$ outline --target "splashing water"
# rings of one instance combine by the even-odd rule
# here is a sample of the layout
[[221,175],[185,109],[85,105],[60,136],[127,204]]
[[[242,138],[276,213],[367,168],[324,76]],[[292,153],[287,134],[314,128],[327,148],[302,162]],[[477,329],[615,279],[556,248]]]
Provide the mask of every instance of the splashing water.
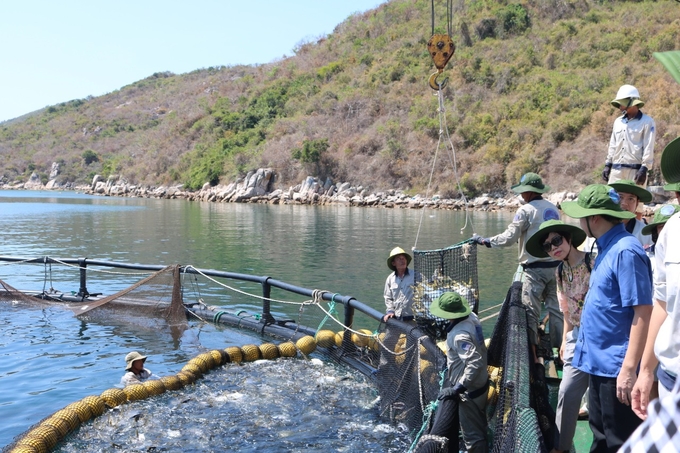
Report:
[[409,448],[409,438],[403,427],[394,426],[379,418],[377,409],[374,404],[377,393],[374,385],[362,375],[319,360],[280,359],[273,361],[261,361],[239,365],[230,364],[211,372],[191,386],[146,400],[122,405],[87,423],[66,439],[56,451],[63,453],[80,453],[86,451],[164,451],[200,452],[208,451],[271,452],[362,452],[367,451],[402,452]]

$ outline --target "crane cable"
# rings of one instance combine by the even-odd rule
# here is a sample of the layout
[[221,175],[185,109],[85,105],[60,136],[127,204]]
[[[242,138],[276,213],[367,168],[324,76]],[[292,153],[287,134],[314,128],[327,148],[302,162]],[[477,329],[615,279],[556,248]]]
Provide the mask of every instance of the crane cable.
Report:
[[[446,109],[444,103],[443,89],[447,82],[446,78],[442,83],[436,80],[455,51],[455,46],[451,40],[452,8],[452,0],[447,0],[447,29],[448,35],[435,35],[435,15],[434,0],[432,0],[432,37],[428,43],[428,49],[438,70],[430,76],[429,85],[436,92],[438,99],[439,134],[428,182],[425,198],[428,199],[439,150],[443,141],[447,149],[447,155],[455,176],[456,184],[463,201],[465,216],[465,223],[461,230],[461,235],[469,223],[474,233],[475,228],[471,220],[466,197],[459,178],[455,148],[452,142],[446,119]],[[413,249],[416,250],[424,216],[425,207],[423,207]]]

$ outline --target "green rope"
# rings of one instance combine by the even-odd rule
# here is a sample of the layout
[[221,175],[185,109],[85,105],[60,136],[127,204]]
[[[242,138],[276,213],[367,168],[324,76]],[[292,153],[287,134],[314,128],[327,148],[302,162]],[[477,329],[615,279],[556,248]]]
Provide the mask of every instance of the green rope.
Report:
[[438,405],[438,400],[434,400],[427,405],[423,416],[424,420],[422,425],[419,431],[416,435],[413,442],[409,448],[408,453],[411,453],[417,445],[417,444],[429,423],[432,415],[435,411]]
[[331,297],[331,301],[329,303],[328,309],[328,313],[323,319],[316,330],[318,332],[326,322],[329,319],[330,315],[337,315],[338,313],[336,309],[335,308],[336,303],[334,298],[340,294],[336,293]]
[[217,324],[219,321],[222,315],[226,314],[226,312],[222,311],[218,311],[213,317],[213,323]]

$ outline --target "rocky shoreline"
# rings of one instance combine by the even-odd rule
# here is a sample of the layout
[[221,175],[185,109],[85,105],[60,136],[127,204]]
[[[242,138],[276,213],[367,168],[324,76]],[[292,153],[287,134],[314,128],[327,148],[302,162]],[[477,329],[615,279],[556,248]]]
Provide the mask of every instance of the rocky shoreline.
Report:
[[[329,179],[322,181],[310,175],[301,183],[283,190],[274,188],[275,173],[272,169],[261,168],[256,171],[249,172],[246,177],[226,185],[211,186],[207,183],[198,191],[186,191],[182,185],[152,187],[130,184],[123,178],[113,175],[105,179],[98,175],[94,176],[92,183],[87,186],[59,186],[54,178],[44,185],[35,173],[26,183],[4,184],[2,189],[49,190],[73,190],[81,193],[104,196],[133,197],[165,199],[184,199],[194,201],[225,203],[297,204],[304,205],[343,205],[357,207],[372,207],[422,209],[423,208],[457,210],[471,209],[478,211],[514,211],[521,205],[519,197],[511,192],[507,194],[485,194],[468,200],[443,198],[436,194],[430,197],[408,195],[403,190],[395,189],[377,192],[372,192],[361,186],[353,186],[347,182],[335,184]],[[644,216],[653,215],[655,205],[667,202],[670,195],[659,186],[648,187],[654,196],[653,202],[645,206]],[[543,197],[558,206],[564,201],[575,200],[578,194],[573,192],[555,192],[546,194]]]

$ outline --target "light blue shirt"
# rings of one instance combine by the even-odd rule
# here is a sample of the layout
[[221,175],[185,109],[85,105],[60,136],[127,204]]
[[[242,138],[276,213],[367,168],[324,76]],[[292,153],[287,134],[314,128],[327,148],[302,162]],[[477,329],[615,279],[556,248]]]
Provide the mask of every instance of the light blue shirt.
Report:
[[606,233],[596,240],[599,252],[592,270],[589,287],[581,317],[581,326],[574,353],[573,366],[584,372],[602,377],[614,378],[618,376],[628,347],[630,331],[634,315],[634,306],[643,305],[652,305],[652,275],[651,264],[639,241],[626,231],[623,224],[617,224]]

